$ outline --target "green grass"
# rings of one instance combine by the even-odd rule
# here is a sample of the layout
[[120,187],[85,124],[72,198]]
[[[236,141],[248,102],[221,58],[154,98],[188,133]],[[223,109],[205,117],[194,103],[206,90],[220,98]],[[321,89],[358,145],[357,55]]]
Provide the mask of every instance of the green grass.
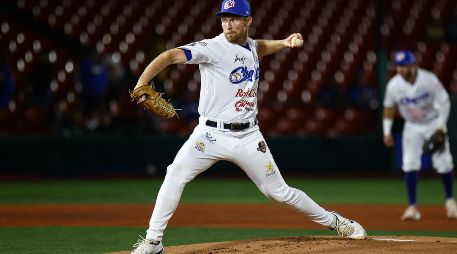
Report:
[[[21,254],[26,254],[31,253],[35,254],[64,253],[68,254],[77,253],[99,253],[112,252],[131,249],[131,245],[135,243],[139,234],[144,235],[144,229],[124,227],[13,227],[9,227],[0,229],[0,253]],[[221,241],[239,240],[265,238],[295,236],[320,235],[336,235],[332,231],[324,229],[307,230],[295,229],[272,230],[264,229],[208,228],[188,228],[181,227],[167,229],[166,236],[164,240],[165,246],[169,246],[198,243]],[[405,235],[428,236],[457,237],[457,231],[370,231],[369,235]]]
[[[153,203],[161,184],[161,179],[150,180],[84,181],[48,181],[26,182],[0,182],[0,203],[6,204],[75,203]],[[145,228],[123,227],[0,227],[0,253],[99,253],[129,250],[139,235],[144,236]],[[334,179],[327,180],[303,178],[294,178],[287,181],[289,185],[304,191],[320,204],[404,204],[406,199],[405,188],[401,179],[366,179],[362,180]],[[167,229],[164,241],[166,246],[219,241],[310,235],[334,235],[335,233],[328,230],[308,230],[292,229],[286,230],[205,228],[190,228],[178,227]],[[186,187],[181,202],[186,203],[262,203],[269,202],[248,179],[224,180],[198,178]],[[439,179],[422,179],[419,186],[419,202],[426,204],[443,204],[443,191]],[[457,237],[457,231],[370,231],[369,235],[411,235]]]
[[[151,180],[88,181],[50,181],[28,182],[0,182],[0,203],[18,204],[25,203],[153,203],[160,187],[161,179]],[[406,200],[405,188],[402,179],[383,179],[347,180],[331,179],[327,180],[302,178],[304,179],[293,178],[295,179],[286,179],[289,185],[302,190],[319,203],[336,204],[404,204]],[[270,202],[258,190],[254,184],[247,179],[225,180],[198,178],[186,186],[181,203],[266,203]],[[441,183],[438,179],[422,179],[419,184],[418,195],[419,202],[423,204],[443,204],[443,189]]]

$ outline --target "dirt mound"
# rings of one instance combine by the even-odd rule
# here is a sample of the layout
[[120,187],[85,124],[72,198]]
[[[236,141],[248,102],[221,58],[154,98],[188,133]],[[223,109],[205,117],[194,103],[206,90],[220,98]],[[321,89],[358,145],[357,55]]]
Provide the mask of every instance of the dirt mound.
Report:
[[[166,254],[224,254],[233,253],[242,254],[246,253],[253,254],[276,254],[323,253],[340,253],[344,254],[355,253],[371,253],[375,254],[380,253],[421,253],[428,254],[437,253],[444,254],[456,253],[457,245],[457,238],[431,237],[403,236],[373,236],[366,240],[354,240],[338,237],[317,236],[313,237],[305,236],[307,237],[295,237],[238,241],[220,242],[166,247]],[[129,251],[124,252],[110,253],[113,254],[128,254]]]

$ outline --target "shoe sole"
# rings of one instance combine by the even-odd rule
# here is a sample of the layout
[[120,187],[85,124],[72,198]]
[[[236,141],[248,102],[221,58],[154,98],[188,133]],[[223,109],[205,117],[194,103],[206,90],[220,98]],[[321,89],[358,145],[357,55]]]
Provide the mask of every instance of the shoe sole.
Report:
[[[447,212],[447,218],[452,219],[457,219],[457,212],[456,212],[453,210],[449,211],[451,212]],[[448,211],[450,210],[448,209],[447,209]]]
[[367,235],[366,234],[362,236],[352,237],[347,237],[354,240],[363,240],[367,239]]
[[403,221],[416,221],[421,219],[421,215],[419,213],[418,215],[416,214],[415,216],[411,216],[403,217],[400,219]]

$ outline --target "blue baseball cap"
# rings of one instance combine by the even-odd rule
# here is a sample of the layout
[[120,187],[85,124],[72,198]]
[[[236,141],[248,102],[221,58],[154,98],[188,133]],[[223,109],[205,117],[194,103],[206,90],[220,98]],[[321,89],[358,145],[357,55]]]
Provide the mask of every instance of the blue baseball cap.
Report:
[[251,16],[251,10],[249,2],[246,0],[224,0],[221,5],[221,11],[217,13],[216,12],[216,16],[230,15],[234,15],[246,17]]
[[409,65],[414,64],[416,60],[413,52],[409,50],[400,50],[395,53],[395,57],[394,61],[396,65]]

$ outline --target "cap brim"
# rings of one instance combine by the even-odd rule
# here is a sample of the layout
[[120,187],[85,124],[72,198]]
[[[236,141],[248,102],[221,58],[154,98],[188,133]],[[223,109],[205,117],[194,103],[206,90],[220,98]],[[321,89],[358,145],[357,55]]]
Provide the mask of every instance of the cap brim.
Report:
[[410,65],[412,65],[416,63],[414,62],[395,62],[395,65],[405,66]]
[[232,16],[243,17],[247,17],[250,15],[241,15],[237,13],[225,11],[226,12],[219,12],[214,15],[219,17],[222,16]]

